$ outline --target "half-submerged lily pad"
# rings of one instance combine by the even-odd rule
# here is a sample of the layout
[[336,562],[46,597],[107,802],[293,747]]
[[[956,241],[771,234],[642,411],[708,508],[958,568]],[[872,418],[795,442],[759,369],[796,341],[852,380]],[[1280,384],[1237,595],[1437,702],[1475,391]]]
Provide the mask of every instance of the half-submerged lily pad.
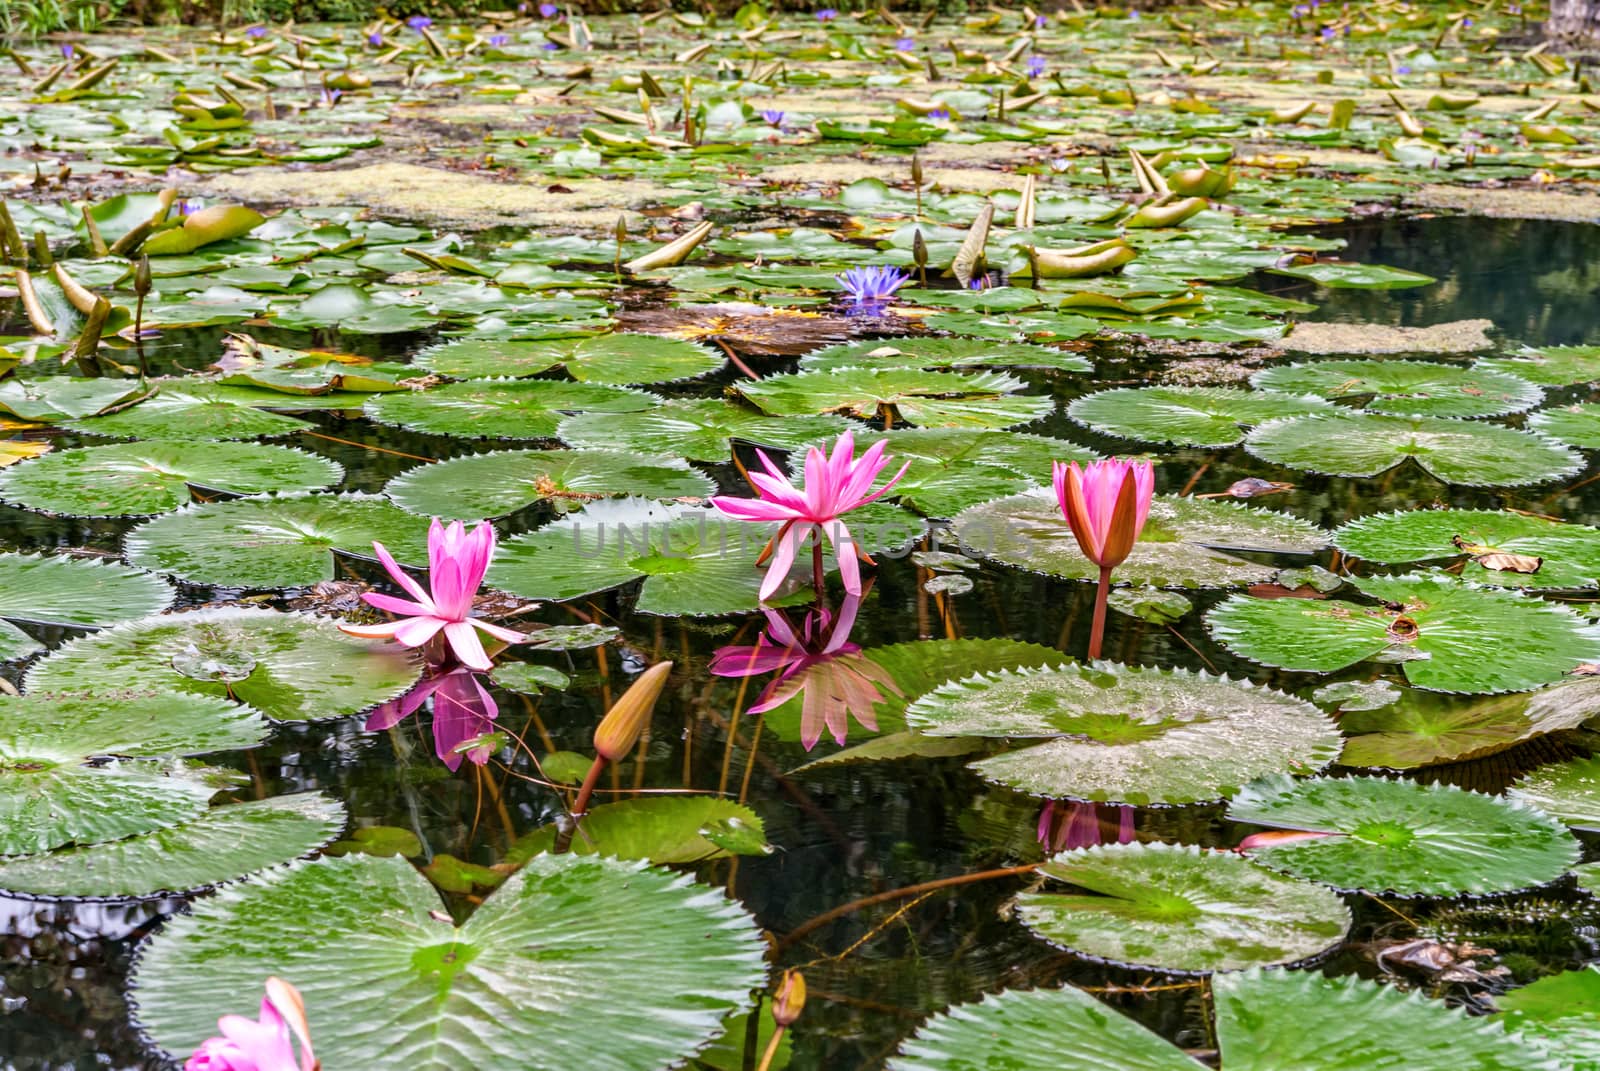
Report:
[[1105,434],[1146,441],[1191,446],[1231,446],[1244,439],[1244,429],[1273,419],[1333,410],[1332,403],[1312,395],[1215,387],[1156,387],[1116,388],[1083,396],[1070,403],[1067,412],[1076,421]]
[[149,573],[104,561],[24,554],[0,553],[0,660],[20,658],[44,649],[44,645],[9,622],[88,628],[100,627],[157,613],[171,604],[175,593],[168,584]]
[[347,820],[343,804],[320,793],[300,793],[212,808],[176,825],[110,842],[60,850],[47,854],[0,858],[0,888],[12,893],[67,898],[138,898],[185,893],[245,877],[303,856],[328,844],[341,833]]
[[1028,892],[1017,897],[1018,919],[1042,940],[1075,953],[1123,965],[1187,972],[1235,971],[1253,967],[1296,962],[1317,956],[1344,939],[1351,923],[1350,911],[1338,895],[1321,886],[1283,876],[1234,853],[1188,846],[1134,843],[1085,849],[1059,854],[1039,868],[1042,874],[1099,895]]
[[[1116,570],[1118,580],[1164,588],[1234,587],[1273,580],[1278,568],[1227,553],[1231,550],[1287,554],[1310,554],[1326,544],[1317,526],[1288,514],[1206,499],[1161,495],[1153,498],[1148,519],[1128,559]],[[1037,490],[964,509],[954,520],[955,532],[971,553],[1025,569],[1071,579],[1091,580],[1098,577],[1098,568],[1082,555],[1051,491]]]
[[33,692],[109,691],[126,688],[169,694],[229,697],[277,720],[316,720],[359,713],[404,693],[420,674],[420,667],[404,648],[357,639],[344,634],[331,619],[268,610],[231,607],[145,618],[71,642],[31,667],[26,680]]
[[1600,405],[1587,403],[1546,409],[1532,415],[1528,420],[1528,427],[1557,441],[1572,446],[1587,449],[1600,449]]
[[1465,558],[1459,575],[1465,580],[1492,586],[1547,590],[1592,588],[1600,585],[1600,529],[1526,514],[1491,510],[1421,509],[1362,517],[1335,530],[1331,540],[1342,551],[1368,561],[1395,564]]
[[[595,854],[622,859],[643,860],[660,865],[687,865],[734,855],[762,855],[769,851],[762,821],[752,810],[731,800],[705,796],[655,796],[594,806],[584,817],[570,843],[570,851],[582,855]],[[520,864],[551,849],[557,839],[557,828],[551,824],[518,838],[508,850],[504,863]]]
[[1226,798],[1254,779],[1276,773],[1311,774],[1336,759],[1342,741],[1335,725],[1322,711],[1302,700],[1243,681],[1184,670],[1164,670],[1101,662],[1048,669],[1009,670],[952,680],[912,703],[906,710],[907,726],[929,735],[1000,738],[1029,745],[970,764],[980,776],[1037,796],[1135,805],[1196,803]]
[[[174,825],[201,813],[218,786],[164,759],[256,745],[268,730],[261,717],[224,699],[169,694],[155,689],[115,686],[99,694],[39,694],[0,699],[0,856],[45,852],[69,843],[95,844]],[[91,761],[112,757],[122,761]]]
[[1465,583],[1443,574],[1415,574],[1401,577],[1349,578],[1351,584],[1378,602],[1364,605],[1340,600],[1260,599],[1236,595],[1208,612],[1206,620],[1213,635],[1230,650],[1253,661],[1302,672],[1331,672],[1373,657],[1399,662],[1412,685],[1437,691],[1471,693],[1525,691],[1556,681],[1582,663],[1600,660],[1600,628],[1564,607],[1518,593]]
[[152,441],[101,446],[60,451],[0,470],[0,499],[32,509],[63,515],[109,517],[151,515],[175,510],[191,500],[191,487],[244,494],[322,489],[342,479],[343,467],[326,458],[290,448],[249,443]]
[[561,366],[576,381],[601,384],[650,384],[676,381],[702,376],[720,369],[727,362],[724,356],[708,346],[684,340],[648,334],[620,333],[583,338],[527,341],[465,338],[425,349],[416,356],[418,366],[458,379],[483,379],[530,376]]
[[1022,380],[999,372],[970,374],[912,369],[875,369],[858,367],[781,375],[735,384],[738,391],[765,412],[777,416],[794,416],[836,412],[921,426],[987,428],[1006,428],[1035,421],[1053,411],[1054,403],[1048,396],[1023,396],[1015,393],[1026,385]]
[[303,494],[226,500],[191,506],[141,525],[125,536],[124,551],[130,562],[193,582],[231,587],[267,589],[309,586],[336,576],[335,552],[371,558],[373,541],[381,542],[402,564],[427,564],[427,520],[393,506],[384,497],[358,494]]
[[1401,289],[1428,285],[1439,281],[1431,276],[1383,265],[1340,262],[1317,262],[1317,263],[1268,268],[1274,274],[1307,279],[1326,287],[1381,290]]
[[618,449],[644,454],[677,456],[705,462],[724,462],[729,459],[734,439],[765,447],[791,451],[824,439],[830,439],[853,426],[850,422],[838,416],[799,416],[775,417],[718,399],[677,399],[620,420],[610,413],[582,413],[562,420],[556,432],[562,441],[575,448]]
[[1265,368],[1251,376],[1251,383],[1258,388],[1317,395],[1330,399],[1370,398],[1365,407],[1369,412],[1442,417],[1486,417],[1524,411],[1539,403],[1543,389],[1518,377],[1482,369],[1417,361],[1389,360],[1333,360]]
[[[745,909],[715,891],[641,864],[570,855],[535,857],[456,927],[432,886],[405,860],[352,855],[271,872],[199,902],[191,914],[173,918],[142,950],[133,981],[139,1025],[169,1054],[187,1054],[213,1033],[219,1011],[253,1014],[258,985],[240,986],[237,979],[282,976],[303,993],[318,1054],[326,1067],[442,1071],[523,1063],[531,1052],[549,1066],[581,1066],[594,1071],[637,1071],[676,1065],[720,1032],[725,1017],[748,1006],[750,990],[765,981],[764,944]],[[316,926],[282,925],[314,904]]]
[[[1329,978],[1316,972],[1256,969],[1216,976],[1212,981],[1222,1067],[1227,1071],[1282,1071],[1290,1065],[1326,1071],[1369,1071],[1404,1068],[1415,1071],[1559,1071],[1561,1061],[1519,1042],[1492,1018],[1470,1016],[1441,1002],[1356,977]],[[1064,1068],[1116,1071],[1199,1071],[1205,1066],[1176,1046],[1083,991],[1070,987],[1057,990],[1006,991],[972,1004],[955,1006],[930,1018],[888,1063],[888,1071],[1060,1071]]]
[[363,409],[371,420],[420,432],[467,438],[541,439],[554,437],[559,424],[567,415],[580,412],[631,413],[650,409],[658,400],[651,394],[626,388],[546,380],[474,380],[417,391],[371,395]]
[[629,495],[663,498],[699,498],[711,494],[715,484],[686,463],[670,456],[650,456],[606,450],[525,450],[471,455],[413,468],[390,481],[384,491],[399,507],[421,515],[466,520],[500,517],[545,500],[563,512],[606,497]]
[[1600,381],[1600,346],[1554,346],[1528,350],[1508,356],[1483,358],[1477,362],[1476,367],[1490,371],[1517,376],[1533,383],[1556,387]]
[[913,368],[917,369],[980,368],[1038,368],[1077,372],[1092,371],[1092,363],[1081,354],[1041,345],[956,337],[921,337],[889,340],[866,340],[831,346],[806,354],[799,363],[802,369],[820,371],[841,368]]
[[1341,476],[1374,476],[1410,458],[1442,482],[1467,486],[1519,486],[1547,481],[1579,471],[1583,462],[1573,450],[1534,434],[1482,422],[1418,416],[1387,416],[1359,413],[1334,413],[1272,421],[1255,429],[1245,440],[1246,450],[1263,460],[1314,473]]
[[[144,440],[239,440],[286,435],[312,427],[305,421],[244,403],[219,392],[208,383],[178,381],[164,384],[160,391],[136,405],[106,415],[75,421],[67,425],[70,429],[87,435]],[[283,399],[286,408],[293,403],[288,399]]]
[[1538,979],[1530,984],[1496,996],[1495,1001],[1503,1013],[1500,1017],[1508,1031],[1519,1031],[1526,1042],[1546,1048],[1553,1057],[1565,1061],[1577,1071],[1591,1071],[1600,1066],[1600,967],[1591,964],[1580,970],[1565,971]]
[[1228,818],[1237,822],[1324,835],[1268,841],[1250,850],[1254,858],[1296,876],[1344,890],[1414,896],[1505,893],[1554,881],[1581,859],[1581,846],[1564,825],[1542,812],[1519,803],[1444,785],[1365,777],[1297,781],[1280,777],[1249,786],[1229,803]]
[[1541,766],[1521,776],[1507,792],[1507,797],[1537,808],[1565,822],[1571,827],[1589,832],[1600,832],[1600,754],[1582,759]]

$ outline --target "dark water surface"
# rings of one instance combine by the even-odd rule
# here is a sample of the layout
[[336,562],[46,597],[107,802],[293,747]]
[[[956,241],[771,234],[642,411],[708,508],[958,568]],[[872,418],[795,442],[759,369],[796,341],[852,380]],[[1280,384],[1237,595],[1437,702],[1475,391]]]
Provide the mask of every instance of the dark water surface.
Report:
[[[617,786],[738,792],[749,768],[748,799],[763,818],[774,855],[703,866],[701,880],[730,886],[767,929],[781,935],[841,903],[914,883],[1037,859],[1038,800],[980,782],[958,759],[831,767],[786,776],[809,758],[800,746],[763,735],[753,764],[748,747],[756,719],[742,716],[731,753],[726,728],[737,704],[738,682],[709,676],[706,658],[720,644],[754,641],[753,622],[668,620],[628,614],[627,599],[612,595],[583,608],[625,628],[625,644],[533,658],[573,674],[572,690],[534,700],[500,692],[501,720],[537,747],[586,751],[597,717],[639,664],[667,657],[679,664],[655,719],[645,764],[622,764]],[[1212,1048],[1197,989],[1171,977],[1107,968],[1049,948],[1005,916],[1019,882],[1003,878],[874,908],[819,928],[784,952],[781,965],[804,965],[812,999],[797,1030],[793,1068],[875,1068],[928,1013],[1003,987],[1062,984],[1126,987],[1115,1003],[1167,1037],[1194,1049]],[[1600,342],[1600,226],[1432,218],[1359,222],[1344,229],[1348,258],[1428,272],[1442,281],[1409,292],[1332,291],[1264,275],[1257,285],[1322,306],[1308,318],[1418,325],[1487,316],[1509,344]],[[257,795],[321,789],[346,800],[354,825],[396,825],[416,831],[427,851],[493,864],[512,839],[560,813],[556,795],[535,783],[525,757],[451,775],[434,757],[428,727],[416,719],[371,735],[354,719],[327,724],[283,726],[266,746],[217,760],[249,773]],[[0,899],[0,1067],[21,1070],[156,1067],[129,1024],[122,983],[135,944],[173,904],[71,906]],[[901,559],[886,560],[852,639],[866,648],[931,636],[1012,637],[1081,652],[1087,638],[1092,588],[985,566],[970,593],[938,600],[920,588],[928,573]],[[1371,480],[1330,479],[1277,469],[1236,450],[1168,454],[1158,469],[1158,491],[1216,492],[1246,474],[1297,484],[1294,492],[1258,502],[1331,526],[1360,514],[1427,504],[1523,509],[1600,523],[1600,482],[1494,491],[1447,488],[1411,467]],[[1407,917],[1456,936],[1484,926],[1520,982],[1593,956],[1600,919],[1561,888],[1473,909],[1408,901]],[[292,444],[338,458],[348,469],[347,489],[376,491],[416,455],[439,457],[488,447],[321,415],[320,438],[301,434]],[[1225,671],[1302,693],[1326,679],[1268,670],[1229,659],[1191,611],[1173,631],[1113,614],[1105,654],[1123,661]],[[74,523],[0,507],[0,547],[87,546],[113,552],[131,522]],[[1169,360],[1104,345],[1093,376],[1031,377],[1062,402],[1107,383],[1151,380]],[[1390,906],[1356,897],[1353,940],[1329,961],[1330,970],[1374,973],[1372,941],[1416,934]],[[1140,837],[1231,846],[1242,833],[1205,807],[1137,812]],[[1575,752],[1581,740],[1565,737],[1427,775],[1497,789],[1530,760]],[[216,356],[216,332],[167,334],[155,358],[200,368]],[[1059,415],[1029,429],[1112,451],[1128,445],[1098,438]],[[195,604],[236,594],[188,586],[183,601]],[[404,356],[420,340],[386,337],[384,356]],[[534,616],[554,625],[576,620],[555,606]],[[306,345],[308,337],[262,331],[263,340]],[[1553,393],[1552,401],[1588,400],[1587,387]],[[742,486],[730,466],[714,473],[730,491]],[[511,530],[546,519],[532,512],[512,519]],[[1196,595],[1199,610],[1221,598],[1216,592]],[[285,925],[316,928],[311,919],[285,919]],[[826,737],[811,759],[835,748]],[[715,380],[688,389],[721,391]]]

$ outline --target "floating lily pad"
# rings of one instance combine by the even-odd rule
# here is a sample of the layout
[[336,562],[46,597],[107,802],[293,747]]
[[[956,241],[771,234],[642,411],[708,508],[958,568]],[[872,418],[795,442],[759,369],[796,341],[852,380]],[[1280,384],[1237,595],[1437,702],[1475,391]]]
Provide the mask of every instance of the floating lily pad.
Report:
[[[1232,587],[1271,581],[1277,568],[1231,554],[1230,550],[1284,554],[1310,554],[1324,546],[1324,536],[1316,526],[1292,515],[1212,500],[1158,494],[1153,498],[1148,519],[1128,559],[1116,571],[1117,580],[1164,588]],[[954,528],[963,545],[973,554],[1032,571],[1089,581],[1098,577],[1098,568],[1081,553],[1052,493],[1041,489],[968,508],[955,517]]]
[[1600,755],[1566,762],[1544,765],[1526,773],[1506,792],[1508,798],[1527,804],[1564,821],[1571,827],[1589,832],[1600,832]]
[[1481,758],[1511,748],[1538,735],[1576,728],[1589,718],[1600,714],[1600,678],[1579,678],[1533,692],[1477,697],[1465,697],[1411,689],[1397,695],[1398,702],[1380,709],[1347,711],[1339,723],[1348,736],[1341,760],[1343,765],[1403,769]]
[[1486,693],[1525,691],[1558,680],[1581,663],[1600,660],[1600,629],[1568,609],[1515,592],[1481,587],[1440,574],[1417,574],[1401,577],[1350,578],[1351,583],[1378,603],[1362,604],[1338,600],[1263,599],[1234,595],[1207,614],[1207,626],[1217,639],[1235,653],[1254,661],[1302,672],[1331,672],[1373,657],[1399,662],[1411,684],[1443,692]]
[[[1600,529],[1519,513],[1489,510],[1440,509],[1407,511],[1362,517],[1335,530],[1331,540],[1342,551],[1368,561],[1394,564],[1466,558],[1459,574],[1465,580],[1493,586],[1548,590],[1593,588],[1600,585]],[[1527,563],[1514,560],[1526,557],[1541,559],[1533,572],[1516,571]],[[1487,568],[1479,559],[1492,564],[1515,567]]]
[[331,842],[343,829],[347,818],[343,804],[319,793],[301,793],[213,808],[177,825],[111,842],[29,856],[0,858],[0,889],[29,895],[74,898],[138,898],[188,892],[245,877],[305,855]]
[[[962,510],[1002,495],[1050,485],[1053,461],[1088,461],[1099,457],[1095,452],[1065,440],[1019,432],[936,428],[897,429],[887,433],[869,432],[857,435],[856,442],[863,448],[885,437],[889,443],[886,453],[892,459],[891,472],[909,461],[909,468],[886,496],[931,517],[953,517]],[[800,468],[799,458],[793,458],[791,468]]]
[[712,347],[684,340],[648,334],[619,333],[583,338],[528,341],[466,338],[425,349],[416,356],[417,365],[457,379],[482,379],[529,376],[560,366],[576,381],[603,384],[650,384],[677,381],[705,375],[721,368],[727,359]]
[[178,508],[191,500],[191,487],[244,494],[321,489],[342,479],[342,466],[325,458],[285,447],[227,442],[140,442],[59,451],[0,470],[0,498],[35,510],[72,516],[134,516],[158,514]]
[[312,427],[308,422],[236,401],[207,388],[208,384],[166,385],[157,393],[136,405],[109,414],[71,422],[67,426],[72,430],[91,435],[142,440],[239,440],[287,435]]
[[11,377],[0,383],[0,412],[22,421],[48,423],[91,417],[108,409],[132,403],[151,392],[150,386],[143,382],[133,383],[127,380],[79,378],[60,375],[26,380]]
[[1177,592],[1150,588],[1118,588],[1108,595],[1108,607],[1118,612],[1159,625],[1170,625],[1179,620],[1193,609],[1193,605],[1187,597]]
[[[97,694],[38,694],[0,699],[0,856],[45,852],[69,843],[95,844],[173,825],[201,813],[218,786],[162,758],[255,746],[267,732],[261,717],[226,700],[118,686]],[[122,758],[114,762],[90,761],[113,756]]]
[[1439,281],[1432,276],[1381,265],[1335,262],[1320,262],[1311,264],[1268,268],[1272,274],[1308,279],[1326,287],[1379,290],[1403,289],[1427,285]]
[[[571,855],[537,857],[489,896],[460,927],[452,924],[434,888],[404,860],[352,855],[273,872],[197,903],[191,914],[175,917],[142,949],[133,980],[139,1025],[169,1054],[188,1053],[214,1033],[218,1012],[254,1013],[260,985],[239,986],[240,978],[284,977],[303,993],[318,1054],[326,1067],[441,1071],[515,1063],[533,1053],[550,1066],[582,1066],[593,1071],[638,1071],[678,1064],[718,1033],[727,1014],[747,1007],[749,991],[765,982],[764,945],[750,916],[737,903],[687,880],[640,864]],[[309,905],[315,905],[315,927],[283,926]]]
[[1297,962],[1318,955],[1344,939],[1352,919],[1341,897],[1321,886],[1286,877],[1233,853],[1178,845],[1133,843],[1082,849],[1057,855],[1040,868],[1042,874],[1099,895],[1028,892],[1017,897],[1018,919],[1039,938],[1077,954],[1124,965],[1187,972],[1235,971],[1251,967]]
[[1499,1017],[1508,1031],[1520,1032],[1525,1042],[1546,1047],[1552,1056],[1568,1063],[1577,1071],[1591,1071],[1600,1066],[1600,967],[1591,964],[1583,968],[1545,976],[1527,985],[1496,996],[1495,1001],[1503,1014]]
[[682,461],[669,456],[651,456],[605,450],[529,450],[470,455],[407,470],[388,484],[384,492],[401,508],[423,515],[466,520],[504,516],[544,500],[563,512],[599,499],[628,494],[666,499],[706,497],[715,489],[711,481]]
[[505,662],[496,666],[490,675],[493,682],[500,687],[527,695],[538,695],[548,691],[564,691],[570,684],[570,676],[554,668],[526,662]]
[[970,374],[904,369],[843,368],[826,371],[780,375],[753,382],[740,382],[735,389],[765,412],[779,417],[839,412],[867,419],[888,417],[895,421],[921,426],[984,428],[998,429],[1028,423],[1049,414],[1055,406],[1049,397],[1016,395],[1025,385],[1020,379],[1001,373]]
[[1546,409],[1532,415],[1527,422],[1529,428],[1564,444],[1586,449],[1600,449],[1600,404],[1589,403]]
[[795,451],[817,441],[834,438],[853,424],[837,416],[799,416],[773,417],[718,399],[685,399],[672,401],[621,420],[609,413],[587,413],[570,416],[561,422],[556,432],[563,442],[575,448],[620,449],[646,454],[666,454],[699,461],[722,462],[729,460],[734,439],[769,448]]
[[802,369],[822,371],[840,368],[905,368],[928,369],[958,368],[1040,368],[1074,372],[1089,372],[1093,367],[1089,360],[1080,354],[1047,346],[955,337],[929,337],[927,338],[859,341],[827,347],[804,355],[799,363]]
[[1579,471],[1582,459],[1568,448],[1537,435],[1491,424],[1440,418],[1337,413],[1276,420],[1257,428],[1245,439],[1246,450],[1263,460],[1315,473],[1342,476],[1373,476],[1411,458],[1432,476],[1447,483],[1468,486],[1519,486],[1552,480]]
[[[592,808],[582,820],[569,849],[580,856],[594,854],[623,859],[644,860],[661,865],[686,865],[736,855],[760,855],[768,853],[762,821],[752,810],[731,800],[702,796],[657,797],[618,801]],[[557,836],[556,826],[549,825],[518,838],[507,851],[504,862],[519,865],[552,849]],[[741,829],[749,834],[745,845],[730,839],[730,834]]]
[[427,564],[427,521],[390,504],[384,497],[355,494],[304,494],[226,500],[191,506],[141,525],[125,537],[124,552],[131,563],[197,583],[259,589],[306,587],[337,576],[335,552],[371,559],[373,542],[382,542],[399,562],[419,566]]
[[1581,858],[1581,846],[1562,823],[1528,806],[1446,785],[1363,777],[1299,781],[1279,777],[1249,786],[1229,803],[1228,816],[1232,821],[1281,829],[1329,834],[1311,839],[1290,839],[1252,849],[1252,856],[1272,867],[1343,890],[1414,896],[1447,896],[1509,892],[1554,881]]
[[1195,803],[1227,798],[1252,779],[1280,772],[1311,774],[1336,759],[1342,740],[1333,722],[1320,710],[1302,700],[1243,681],[1189,671],[1134,667],[1100,661],[1088,666],[1010,670],[953,679],[906,707],[907,726],[929,735],[1000,738],[1028,745],[970,764],[980,776],[1037,796],[1134,805]]
[[469,438],[529,439],[552,438],[565,415],[581,412],[634,413],[650,409],[658,399],[647,393],[624,388],[545,380],[475,380],[418,391],[373,395],[365,404],[364,411],[370,419],[415,431]]
[[1245,428],[1271,419],[1332,410],[1332,403],[1310,395],[1213,387],[1156,387],[1110,389],[1081,397],[1072,402],[1066,411],[1073,419],[1105,434],[1140,440],[1194,446],[1229,446],[1243,440]]
[[95,628],[156,613],[170,605],[175,594],[168,584],[148,573],[105,561],[22,554],[0,553],[0,659],[18,659],[43,649],[43,645],[9,622]]
[[1476,367],[1486,370],[1520,377],[1532,383],[1555,387],[1600,381],[1600,346],[1554,346],[1524,351],[1510,356],[1483,358],[1477,362]]
[[[1356,977],[1328,978],[1316,972],[1256,969],[1216,976],[1212,981],[1222,1066],[1228,1071],[1283,1071],[1286,1057],[1318,1071],[1369,1071],[1404,1068],[1417,1071],[1557,1071],[1560,1062],[1509,1037],[1499,1023],[1421,996]],[[1057,990],[1006,991],[973,1004],[956,1006],[929,1019],[889,1062],[887,1071],[1060,1071],[1065,1067],[1090,1071],[1198,1071],[1205,1066],[1160,1036],[1081,990],[1069,987]]]
[[403,693],[418,679],[420,667],[403,647],[350,638],[328,619],[261,609],[217,608],[143,619],[70,642],[32,667],[26,679],[31,691],[78,691],[129,688],[183,695],[224,696],[237,700],[274,719],[299,721],[338,717],[362,712]]
[[1365,409],[1378,413],[1448,417],[1484,417],[1524,411],[1539,403],[1543,395],[1542,388],[1511,375],[1455,365],[1399,360],[1333,360],[1265,368],[1251,376],[1251,383],[1258,388],[1316,395],[1331,399],[1370,398]]

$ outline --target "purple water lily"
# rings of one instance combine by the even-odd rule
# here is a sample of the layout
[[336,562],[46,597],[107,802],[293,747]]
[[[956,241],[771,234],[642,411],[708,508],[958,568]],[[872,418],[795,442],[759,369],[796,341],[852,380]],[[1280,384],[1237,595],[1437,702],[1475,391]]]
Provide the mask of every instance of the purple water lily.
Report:
[[174,203],[174,208],[180,217],[187,217],[205,208],[205,203],[203,199],[181,199]]
[[413,30],[420,31],[433,25],[433,20],[427,16],[419,15],[410,17],[406,21],[406,25]]
[[1048,21],[1048,16],[1040,14],[1035,16],[1035,27],[1038,29],[1043,29],[1047,27]]
[[836,9],[830,8],[824,8],[816,11],[815,15],[818,20],[825,23],[833,20],[837,18],[839,13]]
[[508,34],[493,34],[488,39],[488,44],[493,47],[503,47],[511,40]]
[[1042,56],[1034,55],[1029,57],[1025,68],[1027,75],[1031,78],[1036,78],[1042,75],[1045,71],[1047,67],[1047,62]]
[[64,43],[60,45],[61,56],[71,61],[75,54],[75,47],[70,43]]
[[383,43],[383,37],[381,32],[371,32],[368,36],[367,40],[369,45],[376,47],[382,47]]
[[893,299],[896,291],[910,281],[910,275],[900,268],[891,266],[854,267],[834,277],[839,285],[857,306],[879,304]]
[[1324,40],[1332,40],[1336,37],[1335,29],[1328,27],[1321,30],[1321,38]]
[[775,128],[781,128],[785,117],[785,111],[774,109],[767,109],[760,112],[760,117],[769,125]]
[[926,118],[937,120],[948,120],[950,117],[950,112],[948,108],[940,108],[932,109],[927,113]]
[[561,46],[555,42],[547,41],[541,47],[543,50],[553,52],[558,50]]
[[499,708],[482,683],[483,677],[462,666],[448,672],[425,678],[404,695],[381,705],[368,716],[364,727],[369,733],[389,729],[420,709],[429,698],[433,700],[433,733],[436,756],[453,772],[459,768],[464,758],[480,766],[486,764],[492,752],[491,744],[481,744],[465,749],[462,745],[479,740],[494,731]]
[[1412,73],[1412,68],[1406,65],[1397,66],[1395,73],[1401,75],[1408,75]]
[[264,26],[251,26],[245,30],[246,35],[254,39],[258,39],[265,36],[268,29]]
[[895,49],[900,52],[909,52],[915,50],[916,44],[914,39],[908,37],[899,39],[895,43]]
[[342,90],[327,87],[323,87],[320,96],[320,103],[323,108],[331,108],[335,105],[342,95]]
[[559,13],[559,9],[557,5],[552,3],[540,3],[538,11],[541,17],[548,19],[556,17]]

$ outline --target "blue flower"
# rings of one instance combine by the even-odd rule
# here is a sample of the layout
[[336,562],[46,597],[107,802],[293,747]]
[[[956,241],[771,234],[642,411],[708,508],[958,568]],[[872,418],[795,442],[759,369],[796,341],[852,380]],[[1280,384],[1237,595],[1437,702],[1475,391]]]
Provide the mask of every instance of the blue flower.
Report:
[[927,113],[926,118],[937,120],[948,120],[950,117],[950,112],[948,108],[941,107],[932,110]]
[[896,291],[910,281],[910,275],[900,268],[889,266],[871,266],[850,269],[834,277],[842,289],[847,292],[853,302],[859,306],[880,304],[893,298]]
[[896,40],[895,49],[900,52],[909,52],[915,49],[916,43],[914,39],[907,37]]
[[1328,27],[1321,30],[1321,36],[1323,40],[1331,40],[1336,36],[1335,29]]
[[541,47],[543,50],[552,52],[558,50],[561,46],[555,42],[551,41],[546,41]]
[[1026,66],[1026,72],[1030,78],[1036,78],[1042,75],[1046,69],[1047,65],[1045,60],[1042,56],[1034,55],[1028,59]]
[[1041,29],[1047,28],[1048,20],[1047,15],[1036,15],[1035,22],[1036,28]]
[[1402,75],[1409,75],[1412,71],[1411,66],[1403,65],[1396,68],[1396,73]]
[[1461,22],[1462,28],[1470,28],[1473,24],[1473,19],[1470,17],[1466,17]]
[[558,6],[552,3],[540,3],[538,10],[540,16],[547,19],[555,17],[559,12]]
[[430,18],[422,15],[416,15],[407,19],[406,24],[409,28],[419,31],[432,25],[434,21]]
[[373,32],[367,38],[368,44],[374,47],[381,47],[383,44],[383,38],[381,32]]
[[771,126],[776,128],[781,126],[785,117],[785,112],[775,109],[765,109],[760,114],[761,118]]
[[839,13],[836,9],[830,8],[824,8],[816,11],[815,14],[817,19],[822,22],[827,22],[836,19]]
[[511,38],[506,34],[493,34],[488,39],[488,44],[493,47],[501,47],[507,44]]
[[329,108],[333,107],[342,95],[342,91],[338,89],[332,89],[325,87],[321,90],[320,103],[325,107]]
[[191,200],[187,199],[179,199],[174,206],[180,217],[187,217],[205,208],[205,202],[199,198]]
[[245,30],[246,35],[252,38],[258,39],[266,35],[267,31],[266,27],[262,26],[251,26]]
[[70,43],[63,43],[60,47],[61,56],[69,60],[73,58],[75,54],[75,47]]
[[1137,9],[1129,10],[1128,19],[1137,21],[1141,18],[1141,14]]

